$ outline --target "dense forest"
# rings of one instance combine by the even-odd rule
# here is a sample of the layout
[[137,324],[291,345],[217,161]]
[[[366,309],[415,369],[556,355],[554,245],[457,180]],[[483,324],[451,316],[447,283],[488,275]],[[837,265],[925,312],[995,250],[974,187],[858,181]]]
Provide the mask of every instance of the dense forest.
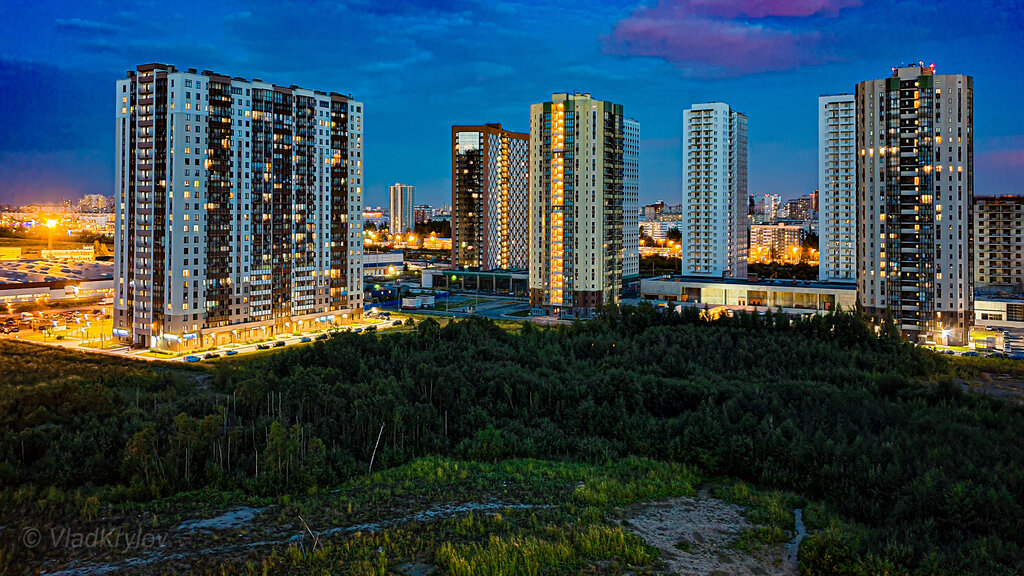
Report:
[[[632,457],[683,465],[704,478],[730,477],[767,489],[788,491],[820,503],[828,517],[800,548],[802,574],[1021,574],[1024,563],[1024,411],[1017,405],[961,390],[957,379],[977,373],[971,359],[949,359],[900,341],[890,325],[877,336],[854,312],[794,321],[783,315],[744,315],[707,322],[694,312],[660,312],[644,306],[606,309],[596,321],[548,329],[527,325],[503,326],[478,318],[442,325],[428,318],[410,332],[375,336],[346,334],[313,345],[247,358],[226,359],[205,370],[165,369],[91,356],[63,356],[25,344],[0,342],[4,379],[0,384],[0,507],[29,516],[94,514],[104,504],[143,502],[205,488],[240,491],[258,497],[321,491],[375,470],[390,469],[424,455],[486,462],[531,458],[605,465]],[[1011,361],[985,360],[1017,373]]]

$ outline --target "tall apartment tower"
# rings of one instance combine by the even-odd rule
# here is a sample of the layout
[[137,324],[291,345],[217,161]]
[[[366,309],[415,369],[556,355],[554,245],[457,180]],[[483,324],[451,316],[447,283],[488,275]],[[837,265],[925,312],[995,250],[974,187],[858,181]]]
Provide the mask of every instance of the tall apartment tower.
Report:
[[682,252],[682,274],[695,276],[747,278],[748,249],[747,116],[732,110],[726,103],[712,102],[694,105],[684,113]]
[[973,261],[976,284],[979,292],[995,292],[1002,291],[1018,294],[1024,293],[1024,196],[1005,195],[990,197],[974,197],[974,232],[976,255]]
[[627,118],[623,121],[624,129],[623,152],[623,278],[639,278],[639,223],[640,219],[639,194],[639,134],[640,126],[638,120]]
[[818,200],[820,208],[818,212],[819,226],[819,280],[826,282],[856,283],[856,201],[855,168],[856,164],[855,109],[854,96],[849,94],[819,96],[818,116]]
[[488,124],[480,126],[452,126],[452,263],[456,268],[489,270],[502,269],[526,269],[529,265],[528,212],[529,184],[529,134],[504,130],[501,124]]
[[389,229],[392,234],[401,234],[415,226],[414,215],[415,204],[414,200],[415,186],[397,183],[390,187],[390,216]]
[[117,338],[137,346],[180,348],[243,340],[337,322],[362,315],[362,104],[342,95],[228,77],[209,71],[178,71],[173,65],[143,64],[116,83],[115,234],[115,275],[114,332]]
[[590,316],[602,305],[618,301],[622,286],[623,262],[623,221],[624,121],[622,105],[594,99],[587,93],[555,93],[551,101],[531,105],[529,222],[530,228],[530,305],[558,315]]
[[940,75],[922,64],[894,69],[890,78],[860,82],[856,87],[857,189],[858,220],[857,267],[860,304],[870,313],[881,315],[890,311],[905,335],[913,341],[966,342],[973,317],[973,77],[958,74]]

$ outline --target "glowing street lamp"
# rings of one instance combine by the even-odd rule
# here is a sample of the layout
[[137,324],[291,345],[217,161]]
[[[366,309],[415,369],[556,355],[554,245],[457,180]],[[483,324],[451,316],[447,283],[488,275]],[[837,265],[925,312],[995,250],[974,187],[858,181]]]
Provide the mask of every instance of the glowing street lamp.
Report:
[[48,250],[52,250],[53,229],[58,224],[57,220],[53,219],[48,219],[45,223],[49,231],[48,234]]

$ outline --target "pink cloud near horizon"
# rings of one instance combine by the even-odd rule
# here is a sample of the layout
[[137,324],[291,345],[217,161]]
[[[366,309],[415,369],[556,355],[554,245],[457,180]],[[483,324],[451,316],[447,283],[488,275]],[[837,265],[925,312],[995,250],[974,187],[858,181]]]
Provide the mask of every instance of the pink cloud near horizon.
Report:
[[673,2],[660,2],[655,8],[641,7],[629,17],[618,22],[611,33],[603,38],[604,52],[628,56],[644,56],[661,58],[674,64],[688,75],[701,76],[730,76],[783,70],[837,60],[821,47],[822,34],[818,32],[785,27],[764,19],[771,18],[799,19],[817,15],[834,17],[841,9],[858,5],[860,0],[731,0],[720,2],[709,0],[681,0]]
[[745,16],[749,18],[784,17],[805,17],[814,15],[837,16],[839,11],[845,8],[861,6],[861,0],[688,0],[672,2],[674,4],[687,6],[695,13],[706,16],[715,16],[727,18],[735,18],[741,16]]
[[976,152],[976,164],[980,164],[984,167],[997,168],[1024,168],[1024,149],[1004,149],[981,152]]

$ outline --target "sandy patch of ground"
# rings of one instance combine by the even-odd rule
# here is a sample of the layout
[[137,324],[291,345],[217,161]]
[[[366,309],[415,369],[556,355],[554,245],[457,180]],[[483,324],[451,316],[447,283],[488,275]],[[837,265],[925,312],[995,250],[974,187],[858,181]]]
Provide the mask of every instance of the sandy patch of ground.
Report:
[[738,549],[736,545],[742,532],[755,526],[743,516],[743,507],[713,498],[702,491],[694,498],[681,497],[632,508],[624,520],[624,526],[640,536],[649,544],[659,549],[670,573],[682,575],[747,575],[770,576],[796,574],[795,568],[787,560],[785,547],[751,552]]

